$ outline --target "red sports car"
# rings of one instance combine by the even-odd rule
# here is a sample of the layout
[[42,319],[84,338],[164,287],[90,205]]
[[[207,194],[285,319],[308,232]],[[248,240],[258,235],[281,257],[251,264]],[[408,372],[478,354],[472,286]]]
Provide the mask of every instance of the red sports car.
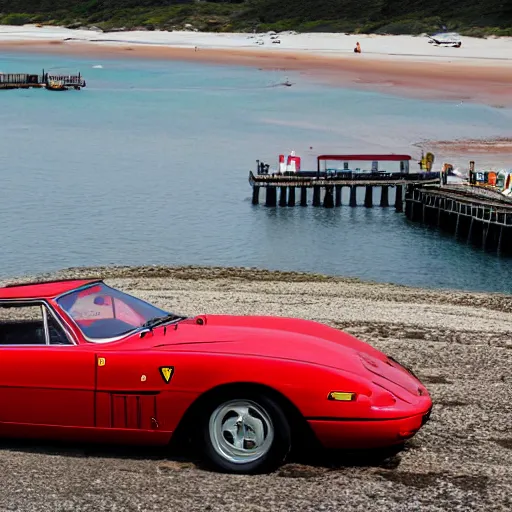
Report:
[[171,313],[111,287],[100,280],[70,280],[0,287],[0,436],[42,438],[119,443],[167,445],[178,431],[191,435],[212,467],[222,471],[248,473],[272,470],[285,460],[293,445],[304,446],[298,435],[309,434],[326,448],[366,448],[391,446],[412,437],[428,419],[433,402],[423,384],[408,370],[389,357],[352,336],[316,322],[274,317],[206,315],[187,317]]

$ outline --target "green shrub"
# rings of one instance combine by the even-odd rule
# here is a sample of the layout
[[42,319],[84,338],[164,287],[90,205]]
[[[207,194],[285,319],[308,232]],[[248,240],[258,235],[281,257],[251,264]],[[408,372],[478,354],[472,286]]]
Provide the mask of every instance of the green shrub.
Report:
[[425,23],[425,22],[418,20],[401,20],[385,24],[374,31],[378,34],[403,35],[407,35],[411,34],[415,35],[420,34],[426,32],[431,32],[437,30],[435,27],[432,31],[432,26]]
[[[357,26],[355,22],[344,20],[317,20],[319,21],[305,22],[301,23],[294,29],[301,32],[319,33],[334,32],[345,33],[349,33],[354,32]],[[291,27],[290,31],[295,28]]]
[[31,16],[27,14],[19,14],[14,13],[6,15],[2,19],[2,24],[6,25],[21,26],[27,24],[31,22]]

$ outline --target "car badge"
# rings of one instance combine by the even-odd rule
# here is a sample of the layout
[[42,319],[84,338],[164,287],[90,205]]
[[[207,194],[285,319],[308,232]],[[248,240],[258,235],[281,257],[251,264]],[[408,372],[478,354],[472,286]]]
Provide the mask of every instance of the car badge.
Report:
[[168,384],[170,381],[174,373],[174,367],[172,366],[165,366],[159,368],[160,373],[164,381]]

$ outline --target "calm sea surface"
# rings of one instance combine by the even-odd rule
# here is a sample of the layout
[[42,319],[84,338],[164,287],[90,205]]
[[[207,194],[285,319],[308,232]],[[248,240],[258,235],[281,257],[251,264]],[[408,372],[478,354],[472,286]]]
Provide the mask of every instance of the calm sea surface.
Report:
[[87,89],[58,94],[42,90],[0,92],[0,276],[47,271],[72,266],[114,264],[197,264],[247,266],[320,272],[411,285],[511,292],[512,262],[456,242],[450,237],[410,223],[393,209],[266,208],[252,206],[248,174],[258,158],[275,165],[278,154],[294,150],[303,157],[303,167],[314,168],[316,154],[352,152],[407,152],[417,159],[420,150],[412,145],[423,140],[486,137],[510,135],[512,111],[458,102],[421,101],[380,94],[321,86],[308,82],[301,75],[286,75],[295,84],[292,88],[274,86],[286,78],[284,72],[265,72],[258,69],[210,66],[173,62],[96,59],[72,59],[53,56],[6,54],[0,57],[0,72],[40,72],[42,68],[80,69],[87,81]]

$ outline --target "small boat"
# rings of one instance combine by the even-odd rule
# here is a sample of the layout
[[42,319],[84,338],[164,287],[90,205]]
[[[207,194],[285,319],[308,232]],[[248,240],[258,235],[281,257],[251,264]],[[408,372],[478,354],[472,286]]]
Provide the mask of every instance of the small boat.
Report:
[[45,87],[47,90],[56,91],[67,91],[68,89],[63,80],[49,80]]
[[460,48],[462,44],[460,34],[454,32],[448,33],[442,32],[431,35],[426,35],[429,39],[428,43],[433,44],[437,46],[444,46]]

